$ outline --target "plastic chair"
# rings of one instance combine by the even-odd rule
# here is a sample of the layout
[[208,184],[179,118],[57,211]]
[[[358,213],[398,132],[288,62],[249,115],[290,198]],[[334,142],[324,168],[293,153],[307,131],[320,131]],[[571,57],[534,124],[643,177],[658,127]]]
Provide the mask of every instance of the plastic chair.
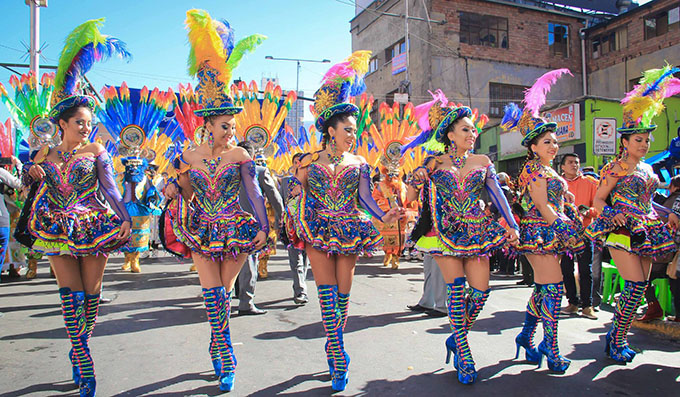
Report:
[[622,280],[617,269],[612,259],[611,263],[603,262],[602,265],[602,281],[603,285],[602,302],[606,302],[607,304],[611,305],[614,299],[614,294],[616,293],[617,285],[619,285],[619,289],[623,289]]
[[672,295],[670,289],[670,283],[668,278],[657,278],[652,281],[652,283],[655,287],[655,292],[660,305],[664,312],[664,313],[669,314],[672,312]]

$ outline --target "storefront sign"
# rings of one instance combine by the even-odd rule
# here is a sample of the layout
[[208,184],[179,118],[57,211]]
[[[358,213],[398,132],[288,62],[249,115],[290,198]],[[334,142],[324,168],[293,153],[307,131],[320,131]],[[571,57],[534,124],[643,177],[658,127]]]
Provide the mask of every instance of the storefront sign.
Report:
[[616,129],[617,120],[614,118],[593,118],[593,151],[595,155],[616,155]]
[[580,133],[579,104],[575,103],[568,106],[552,110],[545,113],[544,116],[548,121],[557,123],[556,135],[559,143],[561,142],[580,139]]
[[400,73],[406,71],[407,65],[406,63],[407,61],[406,53],[404,52],[392,58],[392,75],[395,75]]

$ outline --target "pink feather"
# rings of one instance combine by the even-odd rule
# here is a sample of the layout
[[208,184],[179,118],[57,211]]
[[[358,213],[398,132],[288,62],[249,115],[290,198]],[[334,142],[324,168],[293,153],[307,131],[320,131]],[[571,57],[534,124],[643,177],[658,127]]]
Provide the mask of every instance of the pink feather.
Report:
[[331,67],[327,72],[322,79],[322,83],[325,83],[339,80],[339,79],[348,81],[355,76],[356,71],[350,67],[350,62],[341,62]]
[[671,78],[665,84],[663,96],[666,98],[679,94],[680,94],[680,79],[676,78]]
[[419,126],[422,131],[427,131],[433,128],[429,124],[429,112],[430,108],[439,102],[443,105],[447,105],[448,100],[442,90],[439,89],[434,92],[428,91],[432,96],[434,100],[419,105],[414,108],[414,114]]
[[633,89],[627,93],[625,97],[621,100],[621,104],[624,104],[629,102],[632,98],[636,97],[640,97],[646,88],[644,85],[635,85]]
[[546,73],[537,79],[530,89],[525,90],[525,97],[524,99],[525,109],[531,111],[534,117],[538,117],[540,108],[546,103],[546,94],[550,91],[551,87],[558,79],[560,77],[565,74],[573,75],[566,67],[561,69],[557,69]]

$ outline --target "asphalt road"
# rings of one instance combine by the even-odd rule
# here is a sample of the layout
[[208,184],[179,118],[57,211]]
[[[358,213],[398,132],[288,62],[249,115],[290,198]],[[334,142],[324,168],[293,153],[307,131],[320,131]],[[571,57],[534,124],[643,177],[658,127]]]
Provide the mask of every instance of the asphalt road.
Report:
[[[676,395],[680,389],[680,343],[635,328],[628,341],[642,352],[627,366],[617,365],[603,355],[604,336],[611,320],[611,311],[600,311],[598,321],[573,316],[560,322],[559,341],[562,353],[573,362],[565,375],[550,374],[545,365],[539,369],[515,357],[514,337],[520,329],[530,288],[517,286],[513,278],[493,279],[491,296],[469,336],[479,375],[478,383],[469,387],[458,384],[453,367],[444,365],[444,342],[450,332],[447,318],[431,318],[408,311],[405,306],[417,302],[423,287],[422,266],[418,263],[405,263],[396,271],[380,267],[381,257],[359,263],[350,300],[350,316],[345,332],[345,345],[351,357],[350,380],[346,391],[337,395],[360,396],[441,396],[464,392],[488,396],[537,395]],[[153,396],[220,395],[208,353],[209,330],[196,273],[188,273],[189,264],[168,257],[144,259],[142,274],[123,273],[119,269],[122,257],[111,258],[104,278],[105,294],[114,301],[101,306],[99,319],[90,344],[95,363],[99,396]],[[311,271],[309,277],[310,303],[299,307],[292,302],[292,282],[284,249],[271,259],[269,279],[257,283],[256,305],[269,311],[264,316],[233,317],[230,324],[238,363],[234,396],[309,395],[332,395],[324,351],[324,335]],[[29,395],[33,396],[78,395],[70,380],[69,347],[62,320],[56,284],[43,263],[37,279],[0,284],[0,396]]]

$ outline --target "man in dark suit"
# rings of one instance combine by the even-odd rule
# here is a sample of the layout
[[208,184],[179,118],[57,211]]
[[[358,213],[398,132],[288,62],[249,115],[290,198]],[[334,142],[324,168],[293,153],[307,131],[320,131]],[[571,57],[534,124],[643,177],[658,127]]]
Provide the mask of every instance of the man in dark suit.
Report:
[[[238,296],[239,298],[238,315],[256,315],[265,314],[266,310],[259,309],[254,305],[255,286],[257,279],[257,261],[256,255],[249,255],[238,276],[239,290]],[[256,165],[256,169],[257,179],[261,190],[265,198],[269,203],[274,211],[277,221],[280,220],[283,210],[283,202],[276,185],[274,178],[272,177],[268,168],[264,166]],[[244,211],[254,214],[254,212],[242,185],[239,195],[240,204]],[[248,141],[244,141],[237,144],[248,152],[253,159],[254,157],[254,147],[252,143]],[[270,225],[270,227],[277,228],[279,224]]]
[[[290,268],[293,275],[293,299],[295,303],[303,305],[308,303],[306,280],[306,276],[309,268],[309,262],[305,252],[291,246],[287,247]],[[281,195],[284,201],[284,205],[287,205],[290,194],[290,188],[289,184],[295,172],[299,166],[300,160],[302,153],[297,153],[292,158],[292,174],[281,179]]]

